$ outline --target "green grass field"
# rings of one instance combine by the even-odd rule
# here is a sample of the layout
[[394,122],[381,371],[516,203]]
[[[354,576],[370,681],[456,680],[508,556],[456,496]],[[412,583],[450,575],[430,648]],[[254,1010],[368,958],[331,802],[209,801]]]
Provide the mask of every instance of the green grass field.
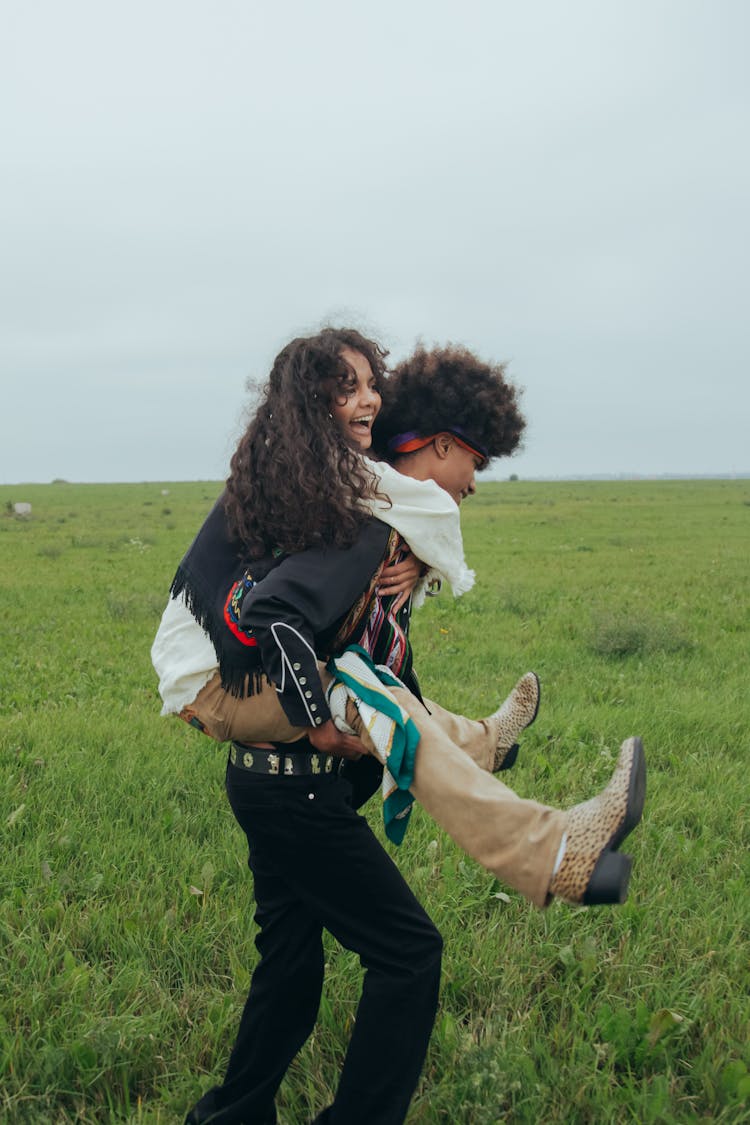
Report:
[[[423,689],[446,706],[477,716],[491,711],[526,669],[537,670],[544,686],[541,715],[525,737],[511,782],[520,794],[563,806],[588,798],[606,781],[622,738],[642,735],[650,767],[644,822],[629,841],[635,860],[629,903],[620,908],[535,910],[469,860],[417,808],[397,861],[446,938],[441,1007],[409,1123],[741,1122],[750,1120],[750,746],[748,568],[750,557],[750,481],[485,484],[463,510],[466,551],[479,576],[475,589],[456,603],[445,593],[414,616],[414,642]],[[175,720],[162,719],[148,652],[176,565],[218,491],[217,484],[60,485],[0,487],[0,733],[2,869],[0,916],[0,1119],[10,1122],[180,1122],[187,1106],[220,1076],[254,965],[253,901],[243,842],[223,795],[224,750]],[[331,942],[325,994],[317,1030],[289,1072],[278,1101],[282,1125],[302,1125],[330,1098],[358,999],[360,975],[357,959]],[[17,518],[7,509],[15,500],[33,503],[31,518]],[[369,816],[380,834],[380,810],[375,800]]]

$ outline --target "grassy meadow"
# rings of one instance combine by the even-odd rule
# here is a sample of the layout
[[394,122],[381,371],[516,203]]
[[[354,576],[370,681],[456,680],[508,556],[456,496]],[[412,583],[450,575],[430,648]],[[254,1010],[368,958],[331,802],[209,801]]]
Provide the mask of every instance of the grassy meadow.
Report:
[[[535,910],[460,853],[419,808],[395,858],[446,938],[441,1006],[409,1124],[750,1122],[750,618],[750,481],[524,483],[483,484],[463,512],[466,554],[478,577],[476,588],[456,603],[447,592],[414,615],[414,642],[423,690],[449,707],[477,717],[492,710],[524,671],[533,667],[542,680],[542,707],[508,779],[519,793],[564,807],[588,798],[607,780],[622,738],[641,734],[650,764],[645,819],[629,842],[635,860],[629,901],[623,908]],[[174,568],[219,490],[215,483],[92,485],[0,486],[0,829],[2,840],[0,919],[0,1120],[15,1123],[181,1122],[186,1109],[222,1072],[255,961],[252,887],[243,842],[223,794],[224,750],[176,720],[161,719],[149,652]],[[278,1100],[281,1125],[304,1125],[331,1097],[359,995],[357,958],[330,942],[325,993],[316,1032],[290,1070]],[[14,501],[32,502],[29,519],[12,515]],[[368,814],[382,837],[377,799]]]

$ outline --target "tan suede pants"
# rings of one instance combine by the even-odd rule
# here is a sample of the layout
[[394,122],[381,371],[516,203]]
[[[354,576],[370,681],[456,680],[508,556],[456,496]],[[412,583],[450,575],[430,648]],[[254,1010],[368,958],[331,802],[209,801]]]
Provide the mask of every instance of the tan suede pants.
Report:
[[[276,688],[265,679],[261,690],[245,698],[236,698],[222,688],[219,674],[217,673],[201,690],[193,702],[180,713],[180,717],[189,723],[200,726],[204,733],[220,742],[234,740],[251,743],[292,742],[304,737],[305,730],[291,725],[279,703]],[[323,665],[319,665],[322,676],[330,678]]]
[[[494,737],[489,722],[456,715],[426,699],[423,705],[406,687],[389,689],[415,723],[421,735],[411,791],[417,801],[463,850],[498,878],[538,906],[545,906],[554,863],[564,831],[565,813],[520,797],[488,771],[494,759]],[[249,742],[295,742],[306,732],[289,724],[273,686],[266,684],[261,692],[245,699],[236,699],[222,690],[218,674],[204,687],[194,701],[180,716],[188,721],[196,717],[206,733],[222,742],[232,739]],[[373,747],[352,703],[346,717],[369,752]]]
[[[475,761],[448,736],[447,730],[466,735],[471,730],[462,724],[474,723],[438,709],[434,716],[406,688],[390,688],[391,692],[419,729],[421,737],[417,751],[414,777],[410,790],[417,801],[460,847],[503,882],[513,887],[538,907],[545,906],[555,860],[565,827],[565,813],[520,797]],[[364,742],[368,735],[357,730]]]
[[[195,700],[181,712],[180,717],[202,729],[204,733],[221,742],[232,740],[255,743],[268,742],[293,742],[304,736],[305,730],[291,725],[279,703],[276,689],[265,680],[260,692],[242,699],[233,697],[222,688],[219,675],[217,673],[199,693]],[[448,711],[432,701],[425,699],[425,706],[448,738],[475,761],[482,769],[489,770],[494,762],[495,749],[494,734],[490,723],[485,720],[471,720]],[[317,666],[325,688],[332,678],[322,663]]]

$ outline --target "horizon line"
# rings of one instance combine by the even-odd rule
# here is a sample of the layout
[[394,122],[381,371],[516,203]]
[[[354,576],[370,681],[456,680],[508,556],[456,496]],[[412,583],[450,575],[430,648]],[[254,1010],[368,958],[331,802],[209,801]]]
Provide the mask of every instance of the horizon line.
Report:
[[[598,481],[681,480],[739,480],[750,479],[750,470],[746,471],[705,472],[701,473],[683,472],[611,472],[544,474],[526,475],[511,473],[500,476],[479,477],[477,483],[500,483],[590,481]],[[45,481],[22,481],[0,482],[0,488],[16,488],[73,485],[131,485],[208,484],[222,484],[225,478],[199,478],[171,478],[96,480],[69,480],[65,478],[55,478]]]

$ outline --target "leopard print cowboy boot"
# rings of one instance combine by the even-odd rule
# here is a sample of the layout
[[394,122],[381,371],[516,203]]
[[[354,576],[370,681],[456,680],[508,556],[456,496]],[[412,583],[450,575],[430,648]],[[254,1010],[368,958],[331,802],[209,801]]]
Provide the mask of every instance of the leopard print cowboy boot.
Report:
[[549,893],[570,903],[588,905],[623,903],[627,896],[632,858],[617,851],[620,845],[641,820],[646,790],[646,771],[644,751],[640,737],[631,737],[622,744],[615,770],[608,784],[595,798],[569,809],[564,838],[564,851],[550,883]]
[[534,672],[528,672],[518,682],[503,704],[486,721],[492,725],[496,732],[496,745],[494,761],[490,771],[498,772],[510,769],[515,763],[519,748],[516,740],[522,731],[531,725],[536,718],[540,703],[541,691],[539,679]]

